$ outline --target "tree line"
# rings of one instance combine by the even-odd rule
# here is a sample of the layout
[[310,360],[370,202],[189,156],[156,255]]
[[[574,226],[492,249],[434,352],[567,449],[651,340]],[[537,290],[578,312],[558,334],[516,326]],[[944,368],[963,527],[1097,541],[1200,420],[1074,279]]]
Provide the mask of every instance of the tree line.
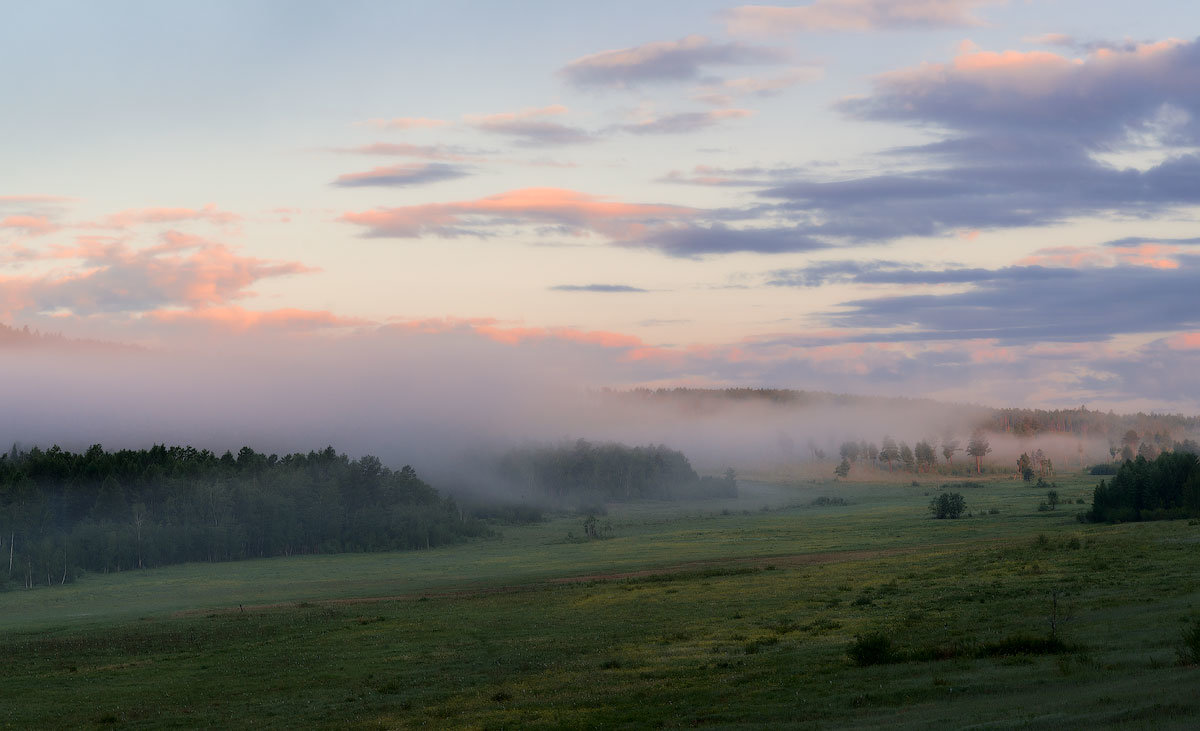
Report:
[[[964,446],[959,440],[947,437],[938,444],[926,439],[919,440],[912,447],[905,441],[897,441],[890,436],[885,436],[880,444],[852,440],[843,442],[839,449],[841,460],[833,472],[839,477],[846,477],[855,465],[862,462],[881,469],[885,466],[889,471],[930,472],[939,465],[939,451],[948,466],[953,466],[954,455],[963,452],[974,459],[975,472],[982,473],[982,459],[993,450],[983,429],[976,429]],[[825,459],[824,451],[816,447],[815,442],[810,442],[809,446],[815,459]]]
[[248,447],[221,455],[191,447],[156,445],[149,449],[109,452],[97,444],[80,454],[58,448],[18,450],[0,456],[0,586],[64,583],[82,571],[107,572],[193,561],[217,561],[296,554],[425,548],[459,541],[488,532],[483,523],[463,515],[452,499],[441,495],[407,466],[395,472],[370,455],[354,460],[330,447],[318,452],[267,456]]
[[528,500],[558,502],[565,500],[624,501],[638,499],[670,499],[737,496],[736,477],[731,469],[720,477],[699,477],[683,453],[660,445],[638,446],[632,447],[615,443],[594,444],[581,439],[573,443],[532,446],[512,450],[499,459],[498,470],[513,491]]
[[1115,522],[1200,517],[1200,461],[1194,451],[1179,450],[1160,454],[1151,461],[1140,455],[1124,463],[1110,482],[1101,481],[1094,490],[1092,507],[1086,517],[1093,522]]

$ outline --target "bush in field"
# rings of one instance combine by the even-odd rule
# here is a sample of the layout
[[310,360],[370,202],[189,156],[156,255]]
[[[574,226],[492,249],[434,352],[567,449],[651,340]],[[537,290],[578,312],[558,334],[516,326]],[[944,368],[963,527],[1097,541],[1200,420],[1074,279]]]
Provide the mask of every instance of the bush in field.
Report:
[[1176,647],[1180,665],[1195,665],[1200,664],[1200,621],[1193,621],[1181,631],[1180,644]]
[[936,519],[955,519],[961,516],[965,511],[965,501],[961,493],[942,493],[931,501],[930,506],[930,510]]
[[874,632],[864,635],[857,635],[855,639],[847,648],[846,652],[851,661],[858,666],[865,666],[886,664],[899,661],[900,657],[894,648],[889,637],[881,632]]

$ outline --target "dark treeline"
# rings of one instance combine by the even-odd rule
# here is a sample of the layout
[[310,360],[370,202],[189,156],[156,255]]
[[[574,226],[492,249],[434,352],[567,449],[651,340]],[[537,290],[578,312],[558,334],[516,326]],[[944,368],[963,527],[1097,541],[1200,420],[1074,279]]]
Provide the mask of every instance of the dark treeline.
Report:
[[1109,522],[1169,519],[1200,516],[1200,461],[1192,451],[1163,452],[1151,461],[1141,456],[1123,463],[1110,483],[1100,482],[1095,489],[1092,508],[1086,517],[1095,522]]
[[581,439],[572,444],[529,447],[513,450],[500,458],[499,469],[502,477],[527,500],[559,502],[565,500],[620,501],[638,499],[674,499],[700,497],[736,496],[736,479],[731,469],[721,478],[699,477],[683,453],[661,446],[631,447],[615,443],[593,444]]
[[242,448],[236,456],[185,447],[155,446],[147,450],[107,452],[97,444],[83,453],[37,448],[0,455],[0,584],[65,583],[80,571],[106,572],[192,561],[218,561],[293,554],[424,548],[453,542],[487,532],[479,521],[464,518],[454,503],[421,480],[410,466],[395,472],[370,455],[354,461],[332,449],[280,457]]
[[1013,434],[1019,436],[1033,436],[1044,433],[1063,433],[1084,436],[1105,437],[1114,442],[1131,430],[1169,444],[1172,435],[1179,437],[1200,432],[1200,417],[1190,417],[1177,414],[1148,414],[1140,412],[1133,414],[1120,414],[1091,410],[1082,407],[1078,409],[1044,410],[1009,408],[993,410],[988,428],[993,431]]

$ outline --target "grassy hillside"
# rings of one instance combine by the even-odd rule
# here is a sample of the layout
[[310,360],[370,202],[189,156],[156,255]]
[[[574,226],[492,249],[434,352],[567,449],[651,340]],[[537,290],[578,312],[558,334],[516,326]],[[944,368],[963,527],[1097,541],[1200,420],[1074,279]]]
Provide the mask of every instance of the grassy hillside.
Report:
[[[613,539],[582,541],[578,515],[505,531],[500,538],[420,552],[279,558],[218,567],[200,564],[85,578],[74,585],[0,594],[0,681],[11,701],[0,707],[0,723],[15,727],[108,724],[235,726],[481,726],[737,725],[962,727],[967,725],[1190,727],[1200,719],[1200,702],[1193,695],[1200,671],[1177,663],[1181,634],[1200,614],[1200,527],[1181,521],[1114,526],[1078,524],[1076,498],[1090,496],[1092,478],[1059,478],[1064,505],[1054,512],[1036,510],[1045,493],[1011,480],[959,488],[973,517],[937,521],[926,510],[937,484],[749,484],[749,498],[678,506],[649,503],[620,507],[599,519],[613,523]],[[882,632],[907,661],[860,668],[845,653],[856,636]],[[1049,635],[1052,616],[1066,652],[975,653],[986,644]],[[843,498],[847,505],[812,505],[821,496]]]

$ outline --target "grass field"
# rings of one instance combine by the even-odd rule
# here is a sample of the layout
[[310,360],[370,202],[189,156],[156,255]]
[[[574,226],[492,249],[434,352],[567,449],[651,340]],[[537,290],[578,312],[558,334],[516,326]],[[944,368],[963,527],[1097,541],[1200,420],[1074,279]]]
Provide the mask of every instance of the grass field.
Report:
[[[610,507],[614,538],[580,542],[581,517],[565,515],[534,526],[504,527],[499,537],[432,551],[305,557],[175,567],[85,578],[72,585],[0,594],[1,724],[14,728],[104,725],[309,727],[345,726],[594,727],[607,726],[986,727],[1195,727],[1200,721],[1199,670],[1176,661],[1181,632],[1200,616],[1200,527],[1183,522],[1085,526],[1074,519],[1096,478],[1056,477],[1065,504],[1053,512],[1036,510],[1045,493],[1019,481],[994,480],[961,489],[972,517],[933,521],[926,508],[940,481],[924,475],[918,481],[746,484],[743,499],[685,505],[645,504]],[[863,667],[853,664],[845,652],[856,636],[875,633],[889,637],[900,661]],[[1049,636],[1052,617],[1066,649],[1045,654],[1027,640]],[[819,496],[843,497],[847,505],[813,506]]]

